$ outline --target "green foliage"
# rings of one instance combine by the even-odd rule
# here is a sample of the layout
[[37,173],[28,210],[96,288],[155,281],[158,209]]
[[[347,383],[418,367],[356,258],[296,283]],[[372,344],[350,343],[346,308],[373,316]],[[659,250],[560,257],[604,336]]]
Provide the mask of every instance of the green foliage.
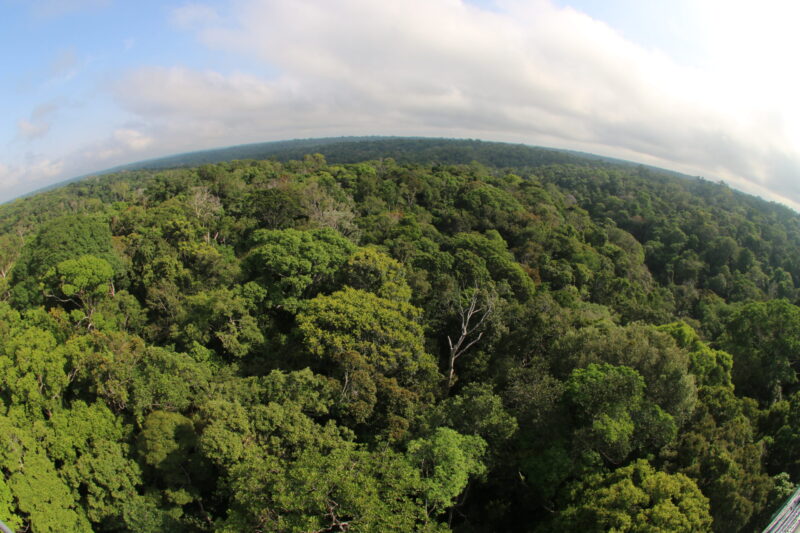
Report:
[[84,352],[80,377],[89,383],[88,390],[104,400],[112,410],[129,412],[138,418],[155,409],[179,411],[187,409],[207,395],[212,369],[188,354],[175,352],[169,349],[145,345],[142,339],[121,333],[108,333],[74,347]]
[[246,264],[252,277],[264,286],[268,293],[268,299],[271,305],[294,311],[300,307],[302,299],[310,297],[332,279],[335,273],[355,249],[354,245],[332,230],[328,229],[303,231],[291,229],[284,230],[260,230],[255,232],[252,239],[255,245],[246,260]]
[[689,325],[683,322],[676,322],[659,327],[658,329],[671,335],[676,341],[679,347],[689,352],[690,363],[689,372],[695,376],[697,385],[713,387],[717,386],[728,387],[733,387],[731,372],[733,361],[732,356],[726,352],[710,348]]
[[309,302],[306,310],[297,317],[298,329],[308,350],[320,359],[321,368],[330,368],[340,384],[342,401],[357,421],[365,420],[375,404],[380,403],[381,417],[391,438],[398,438],[403,435],[411,419],[416,416],[420,401],[427,401],[439,378],[433,358],[425,351],[418,310],[409,304],[385,299],[365,291],[346,287],[328,296],[318,296]]
[[606,326],[591,327],[569,332],[558,343],[554,365],[580,367],[593,363],[605,363],[628,366],[637,371],[644,379],[646,396],[680,423],[692,413],[696,399],[696,390],[694,379],[689,373],[690,358],[686,351],[678,347],[671,337],[654,327],[640,324],[633,324],[625,327]]
[[478,436],[464,436],[449,428],[438,428],[430,438],[413,440],[408,444],[407,455],[409,461],[419,469],[422,478],[421,482],[422,494],[428,514],[436,514],[442,512],[453,504],[455,499],[465,488],[470,477],[483,474],[486,470],[480,458],[485,454],[486,442]]
[[711,519],[708,508],[708,501],[691,479],[681,474],[670,474],[657,471],[646,460],[640,460],[607,474],[592,474],[570,491],[571,503],[557,516],[552,527],[552,531],[575,531],[598,532],[608,531],[629,532],[695,532],[710,531]]
[[455,252],[457,273],[463,286],[483,285],[488,277],[497,283],[505,283],[513,293],[515,297],[523,301],[532,296],[535,290],[533,282],[530,277],[516,261],[507,248],[507,244],[497,231],[489,231],[485,234],[457,234],[453,240],[452,245]]
[[59,475],[55,466],[30,430],[21,427],[6,416],[0,416],[0,432],[4,436],[0,443],[0,468],[16,504],[15,514],[33,530],[49,533],[61,532],[65,530],[79,532],[91,532],[91,528],[84,511],[78,504],[67,484]]
[[795,392],[788,399],[777,402],[770,407],[766,422],[769,428],[769,432],[772,441],[768,449],[768,465],[773,473],[788,472],[795,480],[800,474],[800,392]]
[[[234,510],[223,526],[222,531],[239,531],[260,527],[266,530],[302,532],[309,531],[347,529],[369,532],[390,531],[409,531],[432,532],[445,530],[427,516],[417,500],[422,494],[420,474],[403,456],[389,450],[369,454],[348,446],[342,446],[324,454],[311,450],[305,451],[292,463],[282,467],[273,460],[268,459],[245,472],[238,472],[233,490],[236,495]],[[254,493],[250,487],[261,487]]]
[[300,196],[297,191],[286,188],[273,187],[256,191],[250,194],[246,203],[249,213],[261,223],[266,229],[284,229],[293,225],[304,215]]
[[733,376],[734,384],[740,393],[753,397],[763,402],[769,402],[780,399],[784,388],[797,382],[797,374],[794,369],[800,349],[800,309],[785,300],[771,300],[766,302],[754,302],[744,305],[735,311],[726,324],[719,344],[734,356]]
[[45,274],[45,294],[48,299],[63,304],[71,305],[81,310],[79,323],[85,323],[89,329],[94,328],[93,319],[94,313],[101,300],[109,293],[114,272],[112,267],[106,260],[90,255],[84,255],[76,259],[68,259],[58,263]]
[[700,389],[700,400],[690,423],[676,441],[661,452],[669,468],[692,477],[710,501],[715,532],[738,531],[746,528],[749,521],[763,510],[772,483],[764,471],[761,458],[765,456],[764,442],[760,441],[751,420],[752,400],[741,400],[735,397],[729,387],[709,387]]
[[140,453],[145,463],[159,470],[178,472],[186,459],[186,450],[194,446],[196,439],[192,422],[187,418],[179,413],[162,411],[154,411],[145,418],[139,440]]
[[69,485],[76,499],[82,503],[90,520],[95,524],[113,525],[118,526],[123,523],[122,506],[137,496],[137,489],[142,483],[140,467],[131,457],[131,450],[128,444],[132,430],[130,426],[126,425],[103,404],[97,403],[89,405],[79,401],[72,404],[70,409],[58,410],[49,421],[45,444],[49,457],[57,464],[62,465],[59,471],[60,475]]
[[342,283],[351,287],[371,292],[383,298],[400,302],[408,302],[411,297],[411,290],[406,282],[403,266],[396,260],[374,248],[368,247],[356,251],[341,268]]
[[14,514],[15,507],[13,501],[13,495],[5,480],[0,479],[0,516],[5,524],[13,531],[19,529],[22,525],[20,518]]
[[61,405],[61,399],[70,381],[64,349],[58,345],[57,340],[50,332],[35,326],[23,327],[13,330],[0,341],[0,372],[3,389],[0,395],[6,405],[22,408],[34,419],[41,417],[46,412],[51,412]]
[[243,295],[244,290],[235,291],[224,288],[201,292],[186,299],[186,315],[182,319],[180,324],[182,332],[176,337],[181,339],[185,347],[191,347],[193,343],[199,343],[216,349],[218,353],[240,358],[245,356],[264,343],[264,337],[252,313],[256,311],[256,304]]
[[581,445],[599,453],[603,457],[614,464],[619,464],[634,450],[650,445],[657,449],[670,442],[675,436],[677,430],[673,417],[663,411],[659,406],[645,400],[644,395],[645,381],[637,372],[629,367],[606,364],[599,365],[593,363],[584,368],[574,369],[566,385],[566,397],[575,414],[578,427],[575,438]]
[[0,430],[0,518],[25,531],[486,531],[579,530],[653,531],[758,530],[800,476],[800,394],[797,382],[800,217],[792,211],[732,191],[721,185],[575,154],[473,141],[367,138],[358,143],[338,140],[244,147],[180,159],[181,169],[131,170],[87,180],[0,206]]
[[484,439],[490,446],[490,450],[498,449],[513,436],[517,429],[518,424],[516,419],[506,411],[500,397],[492,392],[491,387],[487,384],[474,383],[466,386],[460,394],[446,399],[440,404],[438,412],[433,415],[434,423],[452,428],[464,435],[477,435]]
[[370,366],[382,375],[396,377],[403,383],[410,383],[419,380],[422,388],[430,384],[430,379],[435,377],[435,368],[431,357],[425,352],[422,340],[422,329],[418,322],[420,311],[407,303],[391,301],[365,291],[347,287],[328,296],[319,296],[310,301],[306,310],[298,318],[298,327],[308,348],[314,355],[332,360],[344,352],[355,352]]
[[[92,255],[105,261],[113,267],[120,264],[112,249],[112,237],[108,224],[99,217],[70,215],[66,215],[51,220],[43,225],[34,238],[25,243],[19,259],[12,272],[11,280],[14,299],[20,305],[38,304],[42,301],[36,282],[47,275],[50,270],[63,261],[74,261],[85,255]],[[81,269],[80,265],[72,263],[69,270]]]

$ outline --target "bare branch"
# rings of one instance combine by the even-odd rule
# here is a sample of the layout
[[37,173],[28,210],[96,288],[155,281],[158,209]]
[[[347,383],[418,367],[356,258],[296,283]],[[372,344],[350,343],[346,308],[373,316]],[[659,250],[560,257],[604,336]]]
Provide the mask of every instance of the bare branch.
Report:
[[[449,359],[448,381],[447,386],[448,390],[452,387],[455,381],[455,362],[483,337],[483,329],[488,319],[493,313],[496,300],[496,293],[474,287],[468,304],[459,306],[458,313],[461,322],[459,338],[454,342],[450,335],[447,338],[450,352]],[[459,302],[461,299],[461,291],[459,291]]]

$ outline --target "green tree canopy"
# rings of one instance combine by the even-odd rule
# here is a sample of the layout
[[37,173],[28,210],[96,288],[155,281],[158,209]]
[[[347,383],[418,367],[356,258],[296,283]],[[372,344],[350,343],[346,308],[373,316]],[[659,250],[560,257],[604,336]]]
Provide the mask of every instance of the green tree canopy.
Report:
[[347,403],[376,388],[382,398],[382,409],[388,409],[386,423],[393,427],[399,424],[398,431],[408,423],[407,419],[415,414],[417,402],[431,394],[440,378],[433,357],[425,351],[423,331],[419,323],[420,311],[407,303],[388,300],[366,291],[346,287],[330,295],[318,296],[309,302],[306,310],[298,316],[298,326],[308,350],[320,360],[321,368],[332,368],[341,385],[343,402]]
[[633,369],[623,366],[615,366],[606,363],[602,365],[593,364],[573,371],[566,385],[566,398],[573,410],[578,426],[575,437],[580,447],[584,446],[599,453],[611,463],[618,464],[625,460],[634,450],[651,446],[657,449],[671,441],[675,436],[677,429],[673,418],[654,403],[645,400],[644,394],[645,384],[641,376]]
[[279,306],[294,311],[300,307],[301,299],[311,297],[327,283],[331,282],[334,275],[355,249],[354,245],[335,231],[330,229],[306,230],[284,229],[286,230],[260,230],[255,232],[252,239],[254,246],[246,260],[246,264],[251,277],[263,285],[268,293],[268,299],[272,306]]
[[13,269],[11,278],[14,300],[21,305],[38,304],[42,301],[37,282],[45,277],[49,270],[63,261],[74,260],[85,255],[91,255],[108,262],[116,272],[121,270],[121,264],[113,250],[111,233],[108,223],[98,216],[65,215],[51,220],[43,224],[34,238],[27,241],[23,247],[20,257]]
[[608,531],[653,533],[696,532],[710,531],[711,523],[708,501],[691,479],[681,474],[669,474],[657,471],[646,460],[638,460],[630,465],[605,474],[591,474],[571,490],[572,503],[559,513],[551,527],[551,531],[572,531],[603,532]]
[[765,302],[754,302],[743,305],[727,321],[719,344],[734,357],[733,380],[738,392],[766,403],[780,399],[784,388],[797,382],[797,374],[794,368],[800,353],[800,309],[785,300],[772,300]]

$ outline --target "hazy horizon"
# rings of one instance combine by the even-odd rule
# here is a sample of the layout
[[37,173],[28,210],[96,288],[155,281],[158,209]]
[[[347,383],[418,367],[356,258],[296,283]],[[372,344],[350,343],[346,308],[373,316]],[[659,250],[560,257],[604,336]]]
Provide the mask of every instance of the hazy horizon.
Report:
[[800,209],[800,106],[794,102],[800,79],[787,65],[798,38],[791,27],[800,8],[785,0],[751,4],[710,0],[647,3],[646,7],[632,1],[415,0],[401,3],[245,0],[201,2],[140,2],[133,5],[111,0],[0,0],[0,12],[10,29],[5,33],[0,161],[0,202],[84,174],[158,157],[228,146],[302,138],[375,135],[472,138],[580,151],[642,163],[726,183],[738,189]]

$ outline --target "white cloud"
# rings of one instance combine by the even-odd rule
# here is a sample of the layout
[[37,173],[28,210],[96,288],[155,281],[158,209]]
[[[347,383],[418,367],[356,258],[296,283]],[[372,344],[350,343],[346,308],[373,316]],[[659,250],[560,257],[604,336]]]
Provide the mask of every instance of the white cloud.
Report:
[[58,156],[50,157],[39,154],[29,153],[14,163],[0,163],[0,202],[17,196],[62,180],[95,172],[134,160],[148,157],[148,150],[153,148],[154,139],[135,126],[128,126],[115,130],[106,138]]
[[16,181],[12,174],[12,169],[7,165],[0,163],[0,187],[9,187],[13,185]]
[[20,165],[11,165],[0,163],[0,196],[9,197],[44,186],[54,178],[63,174],[64,168],[64,162],[60,160],[54,160],[38,155],[29,154]]
[[178,26],[184,28],[188,28],[203,24],[218,22],[220,18],[216,10],[208,5],[197,3],[187,3],[173,10],[172,15],[172,22]]
[[45,136],[50,128],[50,123],[34,123],[25,119],[20,119],[17,124],[18,134],[19,137],[26,140],[33,140]]
[[74,158],[76,163],[80,162],[84,165],[91,164],[84,172],[101,167],[107,167],[116,165],[128,158],[143,157],[138,155],[153,145],[154,139],[142,131],[133,127],[115,129],[108,138],[92,144],[84,148],[78,158]]
[[286,100],[276,98],[275,89],[269,84],[252,76],[244,75],[224,76],[213,71],[199,72],[183,68],[143,68],[132,73],[115,85],[115,90],[127,108],[142,116],[150,117],[211,119],[223,121],[237,121],[246,117],[249,113],[257,112],[277,103],[281,103]]
[[141,132],[134,129],[127,128],[125,129],[119,129],[114,132],[114,139],[130,150],[135,151],[139,151],[148,147],[153,143],[153,139],[147,136]]
[[50,131],[51,125],[51,117],[58,111],[58,106],[54,103],[47,103],[38,106],[34,109],[28,119],[20,119],[17,123],[17,138],[26,141],[30,141],[44,137]]
[[94,172],[137,159],[146,158],[148,151],[153,145],[154,139],[135,126],[128,126],[115,130],[106,138],[58,156],[45,156],[41,154],[29,153],[12,163],[0,163],[0,202],[22,194],[62,180]]

